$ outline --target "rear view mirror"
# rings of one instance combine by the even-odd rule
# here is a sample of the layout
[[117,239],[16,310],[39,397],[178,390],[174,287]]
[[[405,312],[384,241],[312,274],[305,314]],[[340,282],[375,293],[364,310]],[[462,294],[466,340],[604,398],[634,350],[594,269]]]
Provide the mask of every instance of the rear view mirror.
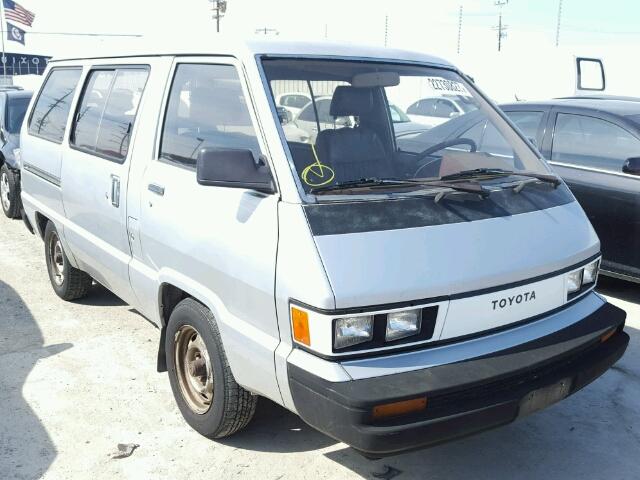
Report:
[[196,173],[198,183],[202,185],[250,189],[266,193],[274,193],[275,189],[272,176],[268,165],[261,157],[256,161],[253,152],[248,149],[226,149],[205,147],[200,150],[197,161]]
[[636,175],[640,176],[640,157],[634,157],[627,159],[623,165],[622,169],[623,173],[626,173],[632,175]]
[[450,113],[449,118],[455,118],[460,116],[460,112],[455,111]]

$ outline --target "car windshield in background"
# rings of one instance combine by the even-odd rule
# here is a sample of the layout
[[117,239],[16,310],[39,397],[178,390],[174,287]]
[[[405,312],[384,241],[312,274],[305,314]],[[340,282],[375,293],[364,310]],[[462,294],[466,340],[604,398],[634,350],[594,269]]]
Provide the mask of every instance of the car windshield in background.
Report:
[[[475,91],[474,87],[453,71],[446,69],[378,62],[306,59],[264,59],[263,65],[276,105],[288,108],[282,100],[294,95],[311,99],[304,107],[290,110],[292,120],[284,122],[282,128],[300,183],[306,193],[324,191],[341,192],[340,185],[349,186],[350,191],[362,181],[364,188],[357,191],[358,195],[384,191],[419,189],[429,181],[455,178],[455,174],[472,170],[485,173],[482,178],[489,176],[488,171],[517,172],[549,174],[547,167],[493,107]],[[464,175],[465,181],[476,181],[472,175]]]
[[20,97],[16,98],[9,98],[6,109],[6,128],[9,133],[19,133],[26,111],[30,101],[30,98],[26,97]]

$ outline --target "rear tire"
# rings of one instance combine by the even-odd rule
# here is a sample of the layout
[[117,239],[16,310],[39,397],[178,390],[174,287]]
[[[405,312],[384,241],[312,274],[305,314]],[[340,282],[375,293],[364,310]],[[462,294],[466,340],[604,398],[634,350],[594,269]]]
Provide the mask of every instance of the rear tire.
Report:
[[258,398],[237,384],[233,376],[225,354],[219,331],[214,317],[210,310],[192,298],[187,298],[180,302],[173,311],[168,322],[165,340],[165,350],[170,382],[176,402],[184,418],[191,427],[204,436],[213,439],[229,436],[244,428],[251,420],[255,412]]
[[50,280],[55,293],[64,300],[70,301],[85,297],[92,285],[92,279],[89,275],[82,271],[73,267],[70,263],[62,246],[56,227],[52,222],[48,222],[45,229],[44,241],[45,245],[45,257]]
[[20,187],[19,176],[4,163],[0,169],[0,203],[2,206],[2,210],[7,217],[13,219],[20,217],[21,202],[20,201]]

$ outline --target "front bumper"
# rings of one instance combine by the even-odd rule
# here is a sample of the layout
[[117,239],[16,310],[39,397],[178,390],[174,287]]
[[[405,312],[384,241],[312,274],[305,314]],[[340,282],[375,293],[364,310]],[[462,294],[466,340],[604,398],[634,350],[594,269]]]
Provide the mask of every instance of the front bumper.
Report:
[[[330,382],[292,364],[288,365],[289,386],[297,412],[310,425],[370,456],[383,456],[432,445],[506,424],[525,414],[550,404],[552,400],[544,401],[545,395],[539,395],[535,408],[531,408],[532,393],[561,383],[565,385],[562,397],[573,394],[600,376],[622,356],[628,345],[629,337],[623,330],[626,313],[613,305],[606,303],[585,318],[563,329],[520,345],[469,360],[400,373],[344,382]],[[372,415],[373,406],[427,396],[427,408],[421,412],[385,419],[374,419]],[[602,342],[603,335],[614,330],[614,334]]]

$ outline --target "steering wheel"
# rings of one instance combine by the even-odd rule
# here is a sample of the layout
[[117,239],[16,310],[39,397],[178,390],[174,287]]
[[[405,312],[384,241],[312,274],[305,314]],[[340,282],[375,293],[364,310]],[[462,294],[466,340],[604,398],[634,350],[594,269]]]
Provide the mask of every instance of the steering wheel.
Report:
[[[457,145],[468,145],[470,148],[470,152],[477,152],[477,145],[473,139],[465,137],[461,137],[443,141],[428,148],[419,153],[418,156],[417,162],[419,162],[426,157],[445,148]],[[435,158],[420,166],[413,175],[413,178],[416,178],[418,174],[422,169],[439,159]]]

